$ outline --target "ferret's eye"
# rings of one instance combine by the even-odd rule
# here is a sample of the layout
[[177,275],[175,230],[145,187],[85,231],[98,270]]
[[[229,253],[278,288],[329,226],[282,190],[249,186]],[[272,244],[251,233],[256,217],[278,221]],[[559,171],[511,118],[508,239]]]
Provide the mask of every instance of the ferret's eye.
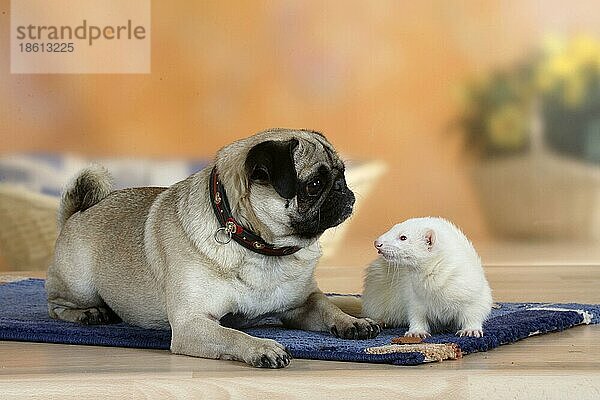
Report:
[[406,239],[408,238],[404,235],[403,235],[398,238],[402,241],[408,240]]

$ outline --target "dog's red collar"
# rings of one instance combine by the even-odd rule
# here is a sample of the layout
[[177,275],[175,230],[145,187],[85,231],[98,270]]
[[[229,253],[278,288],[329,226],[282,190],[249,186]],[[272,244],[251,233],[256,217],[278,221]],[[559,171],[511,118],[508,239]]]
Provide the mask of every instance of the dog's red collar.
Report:
[[215,166],[211,171],[209,189],[212,206],[217,219],[221,227],[215,232],[214,237],[217,242],[221,244],[226,244],[233,240],[242,246],[252,251],[263,255],[272,256],[284,256],[294,254],[302,248],[295,246],[277,247],[265,241],[257,234],[243,227],[233,218],[225,189],[220,180]]

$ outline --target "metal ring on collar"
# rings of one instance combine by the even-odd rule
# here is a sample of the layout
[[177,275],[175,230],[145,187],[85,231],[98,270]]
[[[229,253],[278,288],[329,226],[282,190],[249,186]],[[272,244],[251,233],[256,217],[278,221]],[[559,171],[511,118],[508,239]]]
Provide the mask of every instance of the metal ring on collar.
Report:
[[[230,230],[225,227],[221,227],[215,231],[214,236],[215,241],[220,244],[228,244],[232,239],[232,234],[231,230]],[[221,231],[227,235],[227,239],[225,240],[222,239],[218,236]]]

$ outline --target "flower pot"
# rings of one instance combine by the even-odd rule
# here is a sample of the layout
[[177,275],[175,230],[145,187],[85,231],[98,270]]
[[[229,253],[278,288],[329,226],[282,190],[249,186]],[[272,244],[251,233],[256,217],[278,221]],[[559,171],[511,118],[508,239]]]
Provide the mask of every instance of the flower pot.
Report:
[[483,210],[490,228],[495,235],[505,238],[547,239],[600,241],[600,166],[562,157],[545,150],[537,150],[528,154],[496,159],[483,160],[474,172],[474,181],[479,192]]

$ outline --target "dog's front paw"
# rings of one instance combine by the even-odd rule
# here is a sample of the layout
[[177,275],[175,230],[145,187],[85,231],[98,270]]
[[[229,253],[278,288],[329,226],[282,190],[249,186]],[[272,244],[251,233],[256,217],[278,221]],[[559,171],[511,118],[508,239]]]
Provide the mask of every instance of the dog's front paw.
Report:
[[381,327],[374,321],[368,318],[356,318],[348,316],[344,320],[336,322],[333,326],[330,327],[330,332],[337,337],[347,339],[368,339],[376,337],[381,331]]
[[424,330],[410,330],[406,332],[404,336],[409,337],[416,337],[421,338],[423,339],[431,336],[432,335],[428,332]]
[[456,335],[462,337],[475,337],[480,338],[478,337],[483,337],[483,330],[479,328],[474,328],[476,329],[462,329],[456,332]]
[[274,340],[268,339],[259,339],[257,338],[255,343],[247,349],[244,359],[245,362],[252,366],[260,368],[282,368],[288,366],[292,358],[292,356],[284,346]]

